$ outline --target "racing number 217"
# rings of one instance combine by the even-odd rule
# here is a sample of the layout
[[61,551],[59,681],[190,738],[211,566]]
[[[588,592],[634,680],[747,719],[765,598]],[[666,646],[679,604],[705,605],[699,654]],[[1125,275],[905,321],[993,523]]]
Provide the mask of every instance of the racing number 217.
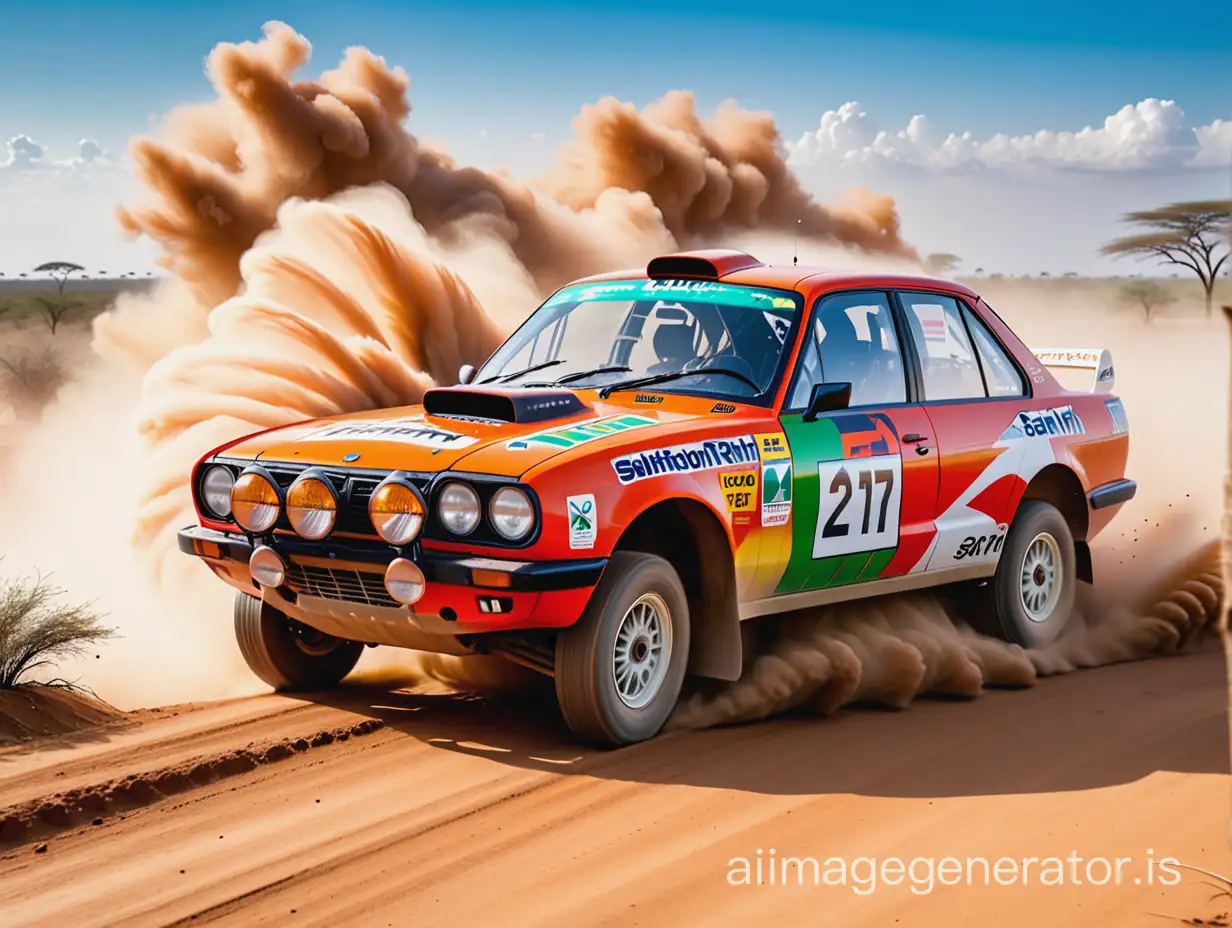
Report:
[[[858,485],[864,496],[863,519],[860,534],[869,535],[874,485],[886,484],[886,488],[881,498],[879,519],[876,534],[884,533],[889,505],[895,483],[893,471],[889,468],[879,469],[859,469],[858,474]],[[852,482],[847,470],[844,466],[835,474],[830,486],[830,492],[843,494],[832,514],[823,527],[822,538],[848,535],[850,527],[847,523],[840,524],[838,520],[852,497]]]
[[818,517],[814,536],[813,557],[818,558],[895,547],[898,541],[899,521],[901,505],[901,458],[897,455],[882,455],[863,459],[827,461],[818,464]]

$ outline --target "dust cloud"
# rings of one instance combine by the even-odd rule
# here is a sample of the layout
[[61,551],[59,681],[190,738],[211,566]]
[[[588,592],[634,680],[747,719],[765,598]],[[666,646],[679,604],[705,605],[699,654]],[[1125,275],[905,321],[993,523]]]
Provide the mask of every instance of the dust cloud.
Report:
[[[218,100],[171,111],[153,137],[134,140],[130,149],[147,198],[117,211],[123,231],[155,241],[171,277],[149,296],[128,295],[95,323],[92,361],[29,433],[5,468],[0,549],[13,557],[4,567],[40,565],[76,600],[94,600],[123,637],[85,666],[65,669],[122,707],[260,691],[231,641],[230,589],[175,549],[174,532],[193,518],[187,480],[193,462],[212,447],[250,432],[307,418],[416,402],[433,383],[453,383],[461,363],[479,363],[552,289],[580,275],[630,266],[677,247],[728,245],[786,262],[799,221],[801,261],[911,266],[917,254],[901,237],[892,199],[862,190],[837,207],[815,203],[785,166],[772,117],[727,103],[703,120],[688,93],[673,92],[643,109],[609,98],[583,108],[553,170],[527,183],[453,162],[407,130],[409,78],[362,47],[348,50],[339,66],[310,81],[292,79],[309,58],[310,44],[285,24],[271,23],[257,43],[219,44],[205,64]],[[1104,632],[1112,606],[1096,605],[1080,646],[1044,661],[954,625],[938,599],[921,597],[841,607],[822,621],[785,623],[730,690],[682,706],[673,724],[711,724],[761,716],[806,703],[826,711],[853,699],[903,704],[922,689],[973,694],[986,682],[1026,683],[1059,667],[1151,654],[1161,645],[1126,632]],[[433,681],[485,688],[519,685],[525,680],[486,660],[366,654],[360,679]],[[1026,298],[1012,311],[996,303],[1024,335],[1064,345],[1108,333],[1110,320],[1091,302],[1067,311]],[[1157,561],[1161,580],[1183,551],[1156,549],[1146,531],[1098,553],[1102,560]],[[1171,415],[1144,422],[1158,403],[1144,385],[1141,401],[1127,384],[1123,390],[1137,435],[1165,435],[1180,424]],[[1117,330],[1118,371],[1140,369],[1160,330]],[[1128,511],[1153,523],[1180,489],[1167,476],[1158,501]],[[1211,339],[1192,326],[1177,326],[1173,348],[1202,351]],[[1186,366],[1183,376],[1225,377],[1223,357]],[[1140,441],[1135,450],[1138,479],[1148,485],[1152,446]],[[1207,436],[1190,429],[1188,455]]]

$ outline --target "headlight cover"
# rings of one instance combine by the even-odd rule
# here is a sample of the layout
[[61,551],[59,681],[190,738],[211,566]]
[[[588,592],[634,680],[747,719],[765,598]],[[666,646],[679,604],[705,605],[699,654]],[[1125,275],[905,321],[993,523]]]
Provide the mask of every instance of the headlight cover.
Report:
[[406,479],[394,474],[387,478],[375,489],[368,503],[369,518],[378,535],[390,545],[401,546],[409,544],[420,534],[425,520],[425,507],[421,495]]
[[506,486],[496,491],[489,504],[489,518],[494,529],[504,539],[511,542],[523,539],[533,530],[535,523],[535,510],[527,494],[518,487]]
[[437,504],[438,516],[443,526],[452,534],[462,536],[470,534],[478,525],[481,517],[481,504],[477,492],[468,484],[457,481],[449,481],[440,491]]
[[323,474],[309,470],[304,472],[296,479],[287,492],[286,506],[288,519],[296,533],[307,540],[316,541],[323,539],[333,530],[337,522],[338,508],[337,497],[327,477]]
[[220,465],[212,465],[207,468],[200,482],[200,502],[208,514],[220,519],[228,519],[231,515],[231,492],[235,482],[235,478],[230,468]]
[[241,528],[253,534],[259,534],[268,531],[277,521],[281,506],[281,501],[277,490],[271,481],[259,471],[249,469],[240,475],[231,491],[231,507],[233,516]]

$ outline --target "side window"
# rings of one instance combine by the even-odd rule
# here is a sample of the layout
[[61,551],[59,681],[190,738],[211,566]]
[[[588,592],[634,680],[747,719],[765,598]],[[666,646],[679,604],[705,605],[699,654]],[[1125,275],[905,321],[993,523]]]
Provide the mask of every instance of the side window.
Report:
[[1026,391],[1022,376],[1007,354],[980,318],[969,307],[963,305],[963,315],[973,339],[983,370],[989,394],[994,397],[1016,397],[1025,395]]
[[952,298],[938,294],[902,292],[901,297],[920,361],[925,401],[973,398],[981,398],[987,395],[980,369],[957,302]]
[[815,308],[812,327],[808,330],[787,408],[798,409],[806,405],[814,384],[820,382],[850,382],[852,386],[851,406],[882,405],[905,402],[906,394],[903,364],[889,303],[883,293],[834,294],[822,299]]

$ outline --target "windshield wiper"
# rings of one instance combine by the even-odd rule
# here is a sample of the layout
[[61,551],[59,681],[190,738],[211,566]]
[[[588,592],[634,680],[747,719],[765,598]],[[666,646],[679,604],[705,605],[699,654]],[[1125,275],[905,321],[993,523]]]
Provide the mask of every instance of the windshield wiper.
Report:
[[566,375],[558,379],[553,383],[556,385],[561,385],[569,383],[589,377],[607,373],[626,372],[632,369],[626,366],[605,366],[590,370]]
[[512,373],[496,375],[486,378],[478,383],[485,384],[495,381],[506,382],[522,375],[546,368],[547,367],[565,363],[565,359],[556,359],[543,362]]
[[687,376],[700,375],[722,374],[739,379],[753,387],[757,394],[761,394],[764,390],[761,386],[745,375],[736,371],[719,367],[701,369],[673,371],[605,386],[599,392],[599,398],[606,399],[612,392],[629,390],[666,382]]

